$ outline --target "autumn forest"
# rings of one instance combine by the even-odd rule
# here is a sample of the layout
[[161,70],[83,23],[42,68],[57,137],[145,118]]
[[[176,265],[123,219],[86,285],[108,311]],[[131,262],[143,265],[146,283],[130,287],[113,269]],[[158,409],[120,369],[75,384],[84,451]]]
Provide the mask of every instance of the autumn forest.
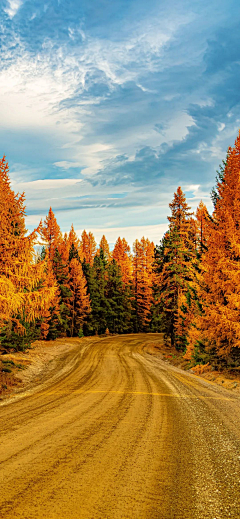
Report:
[[51,207],[46,217],[32,233],[28,233],[25,226],[25,194],[15,194],[10,185],[9,169],[5,156],[0,162],[0,340],[3,348],[23,350],[37,339],[54,339],[58,337],[147,332],[163,332],[166,340],[196,364],[204,364],[215,358],[234,365],[240,365],[240,150],[240,134],[233,148],[229,148],[226,159],[220,167],[212,193],[213,211],[211,215],[201,200],[195,214],[188,205],[182,189],[178,187],[169,206],[168,229],[157,247],[145,237],[134,242],[132,250],[124,238],[118,238],[112,252],[104,235],[98,247],[92,233],[84,231],[79,239],[72,224],[70,232],[63,235]]

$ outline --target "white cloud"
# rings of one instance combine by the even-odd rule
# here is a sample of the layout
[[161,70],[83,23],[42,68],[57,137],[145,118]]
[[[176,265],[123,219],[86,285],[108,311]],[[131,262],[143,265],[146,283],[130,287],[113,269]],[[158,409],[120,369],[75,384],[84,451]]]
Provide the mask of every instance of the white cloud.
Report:
[[63,187],[74,185],[77,183],[82,182],[82,179],[78,179],[68,178],[62,179],[53,178],[51,179],[41,179],[33,181],[26,182],[22,182],[22,183],[18,185],[17,184],[14,186],[15,190],[18,186],[21,187],[21,190],[26,190],[31,188],[32,190],[47,189],[47,190],[52,189],[65,188]]
[[[125,238],[131,246],[136,239],[140,240],[143,236],[149,239],[155,243],[155,244],[159,243],[161,238],[168,228],[168,223],[164,224],[150,225],[138,226],[120,227],[106,228],[108,227],[100,228],[90,228],[86,230],[92,232],[97,242],[99,242],[104,233],[109,243],[115,243],[118,237]],[[75,230],[80,237],[83,229]]]
[[[96,137],[94,130],[95,107],[108,98],[109,93],[128,82],[134,82],[146,95],[151,91],[140,83],[146,72],[157,70],[164,53],[165,46],[172,38],[179,25],[187,21],[182,19],[175,24],[164,24],[156,18],[155,20],[146,20],[143,25],[135,27],[125,39],[113,41],[91,37],[79,28],[78,32],[81,36],[81,44],[69,47],[66,43],[53,50],[54,42],[49,39],[45,40],[41,50],[35,56],[27,52],[22,41],[18,41],[19,54],[15,61],[12,60],[11,48],[9,51],[11,59],[0,72],[0,101],[1,123],[7,130],[14,128],[14,131],[29,131],[44,135],[49,135],[50,140],[54,140],[54,149],[59,148],[59,156],[54,155],[53,164],[59,168],[67,170],[72,167],[80,167],[85,176],[91,176],[103,168],[103,162],[123,152],[133,156],[141,146],[159,146],[164,139],[172,140],[181,139],[187,134],[187,125],[192,124],[191,118],[184,114],[180,114],[180,118],[171,122],[163,140],[153,129],[154,124],[144,121],[133,130],[131,125],[117,135]],[[90,93],[100,79],[100,83],[106,86],[101,96]],[[107,110],[103,116],[103,122],[121,115],[116,107],[116,112],[109,114]],[[12,10],[20,7],[22,0],[9,0]],[[70,28],[70,39],[76,36],[74,31]]]
[[[43,215],[41,214],[37,215],[34,215],[26,216],[25,220],[26,222],[26,228],[31,230],[37,227],[42,219],[43,219]],[[44,217],[45,219],[45,216]]]
[[219,133],[220,132],[224,130],[226,125],[224,124],[226,123],[219,123],[218,126]]
[[198,196],[199,188],[201,187],[200,184],[191,184],[189,185],[184,185],[184,190],[189,192],[190,191],[191,193],[192,191],[195,196]]
[[5,11],[11,19],[14,17],[21,6],[23,2],[22,0],[8,0],[8,7],[5,8]]
[[[111,244],[115,243],[119,236],[126,239],[131,247],[136,239],[140,240],[143,236],[154,242],[154,244],[158,244],[161,239],[168,228],[168,223],[164,224],[139,226],[105,228],[98,228],[92,227],[86,228],[87,232],[91,231],[95,238],[98,244],[104,234],[107,240]],[[32,228],[37,227],[41,219],[46,219],[41,213],[37,215],[31,215],[26,217],[26,228]],[[84,228],[80,229],[75,229],[76,233],[80,237]]]
[[[16,60],[2,70],[0,76],[0,95],[4,96],[3,115],[3,121],[10,126],[41,126],[48,123],[49,116],[55,123],[57,118],[66,125],[66,117],[75,122],[75,130],[79,129],[79,125],[76,121],[81,113],[81,109],[89,114],[89,107],[93,104],[99,103],[102,98],[95,95],[81,98],[81,94],[88,93],[90,87],[99,81],[99,74],[101,74],[101,80],[111,90],[118,86],[133,80],[143,91],[150,91],[138,82],[144,72],[160,66],[155,60],[156,56],[160,57],[166,44],[171,38],[174,32],[173,28],[160,30],[159,23],[149,23],[136,35],[121,41],[102,40],[87,36],[80,30],[82,37],[81,48],[77,45],[71,49],[65,44],[53,53],[53,41],[46,39],[41,50],[35,57],[28,53],[21,41],[17,41],[20,54]],[[73,99],[77,90],[78,94],[77,109],[72,110],[62,106],[59,113],[59,104],[66,100]],[[9,0],[9,11],[13,17],[21,5],[23,0]],[[74,33],[69,29],[71,38]],[[97,73],[98,79],[94,78]]]
[[76,162],[66,161],[57,161],[59,162],[55,162],[54,165],[55,166],[62,169],[67,170],[68,170],[73,167],[80,167],[80,163]]

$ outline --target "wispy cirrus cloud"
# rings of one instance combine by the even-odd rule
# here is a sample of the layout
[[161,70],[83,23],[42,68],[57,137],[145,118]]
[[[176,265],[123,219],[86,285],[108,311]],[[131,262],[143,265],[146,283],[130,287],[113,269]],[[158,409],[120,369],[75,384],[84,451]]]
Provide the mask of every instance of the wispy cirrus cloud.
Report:
[[2,148],[10,162],[12,177],[17,188],[26,190],[28,212],[32,218],[38,214],[43,216],[50,204],[54,206],[61,225],[66,231],[72,221],[87,227],[105,226],[116,229],[127,226],[164,224],[173,192],[180,183],[185,190],[194,208],[202,196],[210,206],[209,192],[214,182],[215,171],[226,152],[228,145],[233,143],[240,125],[240,108],[239,87],[240,75],[238,54],[240,9],[236,0],[190,1],[168,0],[144,2],[140,0],[123,1],[95,0],[91,2],[71,0],[60,2],[56,0],[23,2],[11,0],[0,5],[1,25],[0,108],[1,112],[0,135]]

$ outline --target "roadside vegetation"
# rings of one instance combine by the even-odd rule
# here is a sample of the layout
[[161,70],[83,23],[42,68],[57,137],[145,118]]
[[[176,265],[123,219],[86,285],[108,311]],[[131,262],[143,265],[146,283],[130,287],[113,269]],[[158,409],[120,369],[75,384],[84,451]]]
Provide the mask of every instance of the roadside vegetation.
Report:
[[[63,235],[51,207],[45,220],[32,233],[28,234],[25,225],[25,194],[15,194],[10,185],[9,171],[5,156],[0,162],[0,345],[2,353],[26,350],[36,339],[53,340],[59,337],[80,337],[93,335],[147,332],[164,332],[165,341],[184,361],[188,367],[200,371],[225,368],[237,373],[240,366],[240,134],[233,148],[229,148],[226,159],[217,175],[216,184],[212,191],[213,211],[211,215],[201,200],[195,215],[188,205],[182,189],[178,187],[170,205],[169,228],[157,247],[145,237],[134,242],[132,250],[124,238],[118,238],[112,252],[104,235],[98,247],[92,233],[84,231],[79,239],[72,224],[70,232]],[[12,368],[11,363],[1,360],[0,369],[6,379]]]

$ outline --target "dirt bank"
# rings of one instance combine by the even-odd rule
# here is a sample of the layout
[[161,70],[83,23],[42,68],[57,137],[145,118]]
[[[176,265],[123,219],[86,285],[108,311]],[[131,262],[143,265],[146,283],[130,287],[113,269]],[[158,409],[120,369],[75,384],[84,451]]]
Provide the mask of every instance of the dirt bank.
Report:
[[60,356],[68,351],[71,351],[75,346],[81,342],[81,339],[75,338],[74,339],[68,338],[54,340],[52,341],[35,341],[30,349],[28,349],[24,352],[12,352],[8,354],[4,354],[0,351],[0,394],[2,398],[6,397],[10,394],[16,394],[20,392],[25,388],[39,384],[49,373],[54,367],[54,361]]

